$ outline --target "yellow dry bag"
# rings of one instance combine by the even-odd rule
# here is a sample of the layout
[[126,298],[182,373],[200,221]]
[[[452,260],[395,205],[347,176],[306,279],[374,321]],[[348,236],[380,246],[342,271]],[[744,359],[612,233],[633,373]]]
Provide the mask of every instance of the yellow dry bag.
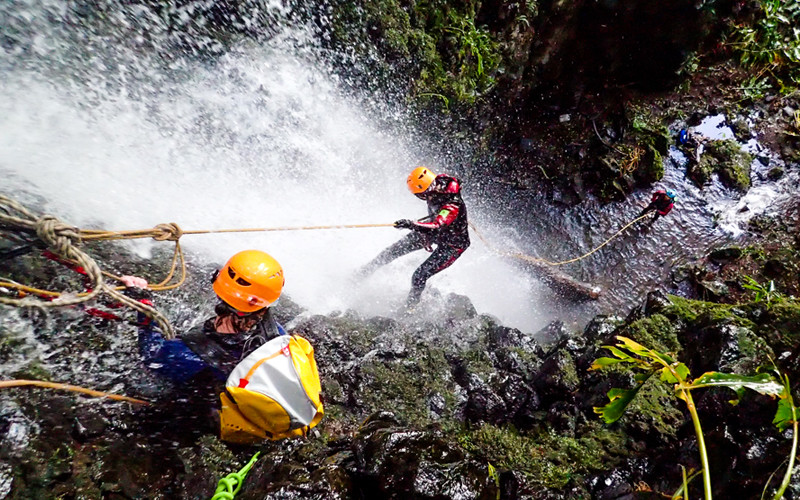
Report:
[[220,396],[222,405],[220,415],[221,439],[235,443],[250,444],[266,439],[275,440],[288,437],[303,436],[323,418],[323,408],[320,397],[321,387],[312,346],[304,337],[283,335],[269,341],[249,355],[234,368],[226,382],[226,389]]

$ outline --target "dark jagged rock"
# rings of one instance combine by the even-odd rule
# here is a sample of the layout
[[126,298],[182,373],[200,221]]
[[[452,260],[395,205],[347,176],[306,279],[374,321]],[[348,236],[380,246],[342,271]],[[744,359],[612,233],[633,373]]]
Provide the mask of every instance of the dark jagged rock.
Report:
[[361,487],[366,497],[397,498],[450,498],[457,499],[480,498],[491,498],[496,491],[496,486],[486,473],[482,473],[483,466],[475,462],[465,461],[465,454],[439,437],[436,432],[424,431],[410,431],[396,426],[392,418],[383,415],[367,421],[360,431],[356,454],[364,483]]
[[634,500],[633,488],[628,471],[622,470],[613,470],[608,473],[592,479],[589,483],[592,487],[593,498],[600,500]]
[[584,331],[584,336],[588,342],[594,342],[600,339],[608,339],[613,332],[615,331],[622,321],[622,319],[616,316],[610,316],[600,315],[593,318],[585,328]]
[[537,332],[534,336],[540,343],[547,345],[557,343],[564,339],[572,336],[573,334],[565,325],[562,321],[555,320],[546,326],[546,327]]
[[572,400],[573,394],[577,389],[579,385],[579,380],[573,357],[566,349],[560,349],[550,353],[541,366],[538,377],[534,381],[534,385],[545,403],[566,399]]
[[463,413],[464,419],[478,423],[491,422],[503,423],[508,415],[506,405],[503,399],[492,390],[496,386],[493,379],[490,383],[482,379],[475,373],[469,375],[462,385],[468,396]]
[[742,249],[739,247],[725,247],[712,251],[709,255],[709,259],[714,260],[712,261],[722,262],[731,260],[735,260],[741,257],[743,253]]
[[761,366],[768,365],[769,359],[775,357],[771,349],[765,341],[757,336],[748,328],[729,323],[725,323],[706,327],[692,332],[693,338],[691,343],[684,340],[684,344],[693,347],[684,352],[682,356],[693,371],[700,373],[707,371],[720,371],[741,374],[752,374]]

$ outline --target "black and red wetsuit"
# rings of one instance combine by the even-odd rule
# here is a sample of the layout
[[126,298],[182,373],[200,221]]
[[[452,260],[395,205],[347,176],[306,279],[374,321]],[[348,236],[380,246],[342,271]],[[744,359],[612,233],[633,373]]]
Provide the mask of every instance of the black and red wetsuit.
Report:
[[[439,174],[428,189],[421,197],[427,200],[429,215],[423,219],[412,223],[412,232],[383,251],[361,270],[361,274],[367,274],[395,259],[411,252],[425,248],[433,253],[416,269],[412,277],[412,287],[408,296],[407,305],[412,306],[418,302],[428,279],[435,274],[449,267],[466,249],[470,244],[468,229],[467,209],[461,196],[461,184],[456,178]],[[432,244],[437,247],[432,251]]]
[[464,250],[470,245],[468,230],[467,211],[460,193],[460,182],[455,178],[444,175],[438,175],[425,194],[427,200],[429,216],[421,221],[415,222],[415,230],[432,237],[432,243],[446,245]]
[[665,190],[657,190],[652,195],[650,204],[639,214],[642,215],[653,210],[657,211],[656,218],[667,215],[672,209],[674,205],[674,201],[673,198],[669,196]]

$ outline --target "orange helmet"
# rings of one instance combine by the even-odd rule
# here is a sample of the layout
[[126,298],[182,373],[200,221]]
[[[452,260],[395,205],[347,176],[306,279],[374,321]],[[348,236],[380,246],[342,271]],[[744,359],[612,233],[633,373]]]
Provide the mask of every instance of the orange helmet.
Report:
[[420,194],[426,191],[436,178],[436,174],[428,168],[424,166],[421,166],[414,169],[408,177],[407,182],[409,190],[414,194]]
[[246,250],[233,255],[219,272],[213,283],[213,290],[224,302],[239,311],[246,312],[253,312],[273,304],[279,297],[285,282],[282,266],[275,259],[265,252],[257,250]]

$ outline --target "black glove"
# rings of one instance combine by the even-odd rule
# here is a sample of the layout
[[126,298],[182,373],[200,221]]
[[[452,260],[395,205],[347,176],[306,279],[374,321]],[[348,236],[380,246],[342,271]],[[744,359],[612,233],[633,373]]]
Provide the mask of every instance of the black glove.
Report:
[[395,222],[394,223],[394,227],[398,228],[399,229],[413,229],[414,227],[414,222],[408,219],[402,219]]

